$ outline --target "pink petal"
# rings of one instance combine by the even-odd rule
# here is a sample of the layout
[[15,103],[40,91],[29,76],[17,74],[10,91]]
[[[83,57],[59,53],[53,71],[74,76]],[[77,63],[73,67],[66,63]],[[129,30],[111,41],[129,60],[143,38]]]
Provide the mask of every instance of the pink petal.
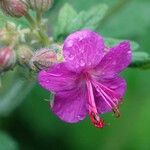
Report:
[[[114,103],[119,105],[119,104],[122,100],[122,98],[125,92],[126,88],[126,83],[124,79],[120,77],[116,77],[113,79],[108,79],[110,80],[106,79],[108,80],[99,81],[101,85],[102,84],[103,85],[112,91],[111,93],[108,89],[107,91],[107,95],[112,98],[112,97],[116,96],[119,97],[121,97],[115,100],[112,99]],[[103,113],[112,111],[112,107],[111,109],[103,98],[102,96],[98,95],[97,91],[96,93],[96,100],[95,98],[97,108],[99,113],[101,114]]]
[[95,67],[101,60],[103,56],[104,42],[101,36],[96,33],[89,30],[80,30],[82,31],[78,31],[68,36],[64,43],[63,52],[65,60],[69,69],[76,72],[81,72],[79,71],[83,70]]
[[51,105],[52,109],[53,112],[62,120],[69,123],[74,123],[83,120],[86,116],[87,112],[86,107],[86,102],[87,94],[84,88],[83,89],[79,88],[77,88],[73,90],[69,90],[64,92],[60,92],[56,94],[54,100]]
[[122,42],[118,45],[110,49],[110,50],[103,58],[100,63],[96,68],[96,74],[99,76],[104,76],[105,78],[108,77],[112,77],[116,74],[120,72],[128,66],[131,62],[132,57],[130,43],[127,41],[123,41],[125,42]]
[[56,92],[60,91],[69,90],[74,88],[78,85],[76,83],[77,77],[76,73],[74,73],[70,71],[69,72],[67,68],[66,68],[64,63],[61,63],[57,64],[52,67],[49,70],[45,71],[47,70],[42,70],[38,75],[38,81],[41,86],[49,91]]

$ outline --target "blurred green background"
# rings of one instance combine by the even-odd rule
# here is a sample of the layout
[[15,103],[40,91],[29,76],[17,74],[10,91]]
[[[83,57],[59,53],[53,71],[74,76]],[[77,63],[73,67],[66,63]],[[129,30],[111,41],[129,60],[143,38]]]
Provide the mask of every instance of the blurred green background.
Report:
[[[0,107],[0,114],[2,114],[0,118],[0,150],[15,150],[19,149],[24,150],[89,150],[93,149],[96,150],[150,150],[150,71],[147,71],[135,69],[128,69],[122,73],[128,84],[128,86],[124,101],[120,108],[121,116],[118,120],[110,113],[103,115],[103,118],[111,125],[99,130],[91,125],[89,118],[77,124],[68,124],[61,121],[49,110],[47,99],[49,99],[49,93],[35,84],[28,86],[23,86],[14,98],[12,98],[11,91],[8,96],[10,105],[14,105],[19,97],[23,97],[23,100],[19,101],[20,105],[12,112],[4,116],[6,109],[4,106]],[[150,52],[150,0],[128,0],[128,2],[121,7],[116,13],[112,14],[98,30],[99,33],[106,37],[112,37],[137,41],[140,45],[140,50]],[[120,0],[55,0],[54,7],[47,13],[50,17],[49,18],[50,26],[54,25],[57,20],[57,17],[59,10],[63,4],[67,2],[71,4],[77,11],[86,10],[99,3],[104,3],[108,4],[110,9]],[[14,76],[13,83],[8,81],[12,79],[11,75],[7,75],[4,87],[11,86],[14,88],[24,84],[24,81],[16,81]],[[0,102],[2,99],[1,94],[0,96]]]

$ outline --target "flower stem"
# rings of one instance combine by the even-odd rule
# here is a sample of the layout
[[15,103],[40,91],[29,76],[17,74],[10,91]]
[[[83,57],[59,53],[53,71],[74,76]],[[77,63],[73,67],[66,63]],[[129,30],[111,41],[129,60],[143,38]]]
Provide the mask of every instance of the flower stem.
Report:
[[38,25],[41,21],[42,15],[42,11],[37,11],[36,14],[36,19]]
[[35,22],[33,18],[27,13],[25,16],[25,17],[28,21],[33,29],[34,26],[35,28]]
[[37,11],[36,14],[36,23],[39,29],[39,34],[41,37],[44,44],[44,46],[49,46],[50,42],[49,41],[49,36],[48,38],[47,34],[44,34],[46,33],[41,31],[45,30],[41,27],[42,13],[44,12],[40,11]]
[[37,17],[38,16],[36,21],[28,14],[26,14],[25,18],[27,19],[30,24],[32,30],[34,30],[36,27],[38,30],[39,37],[38,35],[38,37],[41,42],[43,45],[44,46],[48,46],[49,44],[49,40],[48,36],[44,33],[42,28],[41,27],[41,18],[42,14],[40,13],[41,14],[37,13]]

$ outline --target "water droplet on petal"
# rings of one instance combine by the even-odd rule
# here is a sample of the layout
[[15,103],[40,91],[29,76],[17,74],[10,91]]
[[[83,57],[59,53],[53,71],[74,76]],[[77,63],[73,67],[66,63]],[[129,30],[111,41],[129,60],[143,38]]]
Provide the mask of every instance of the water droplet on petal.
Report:
[[46,80],[46,83],[49,83],[49,80]]
[[67,47],[72,47],[73,45],[73,41],[71,39],[69,42],[68,40]]
[[88,66],[91,66],[92,63],[90,62],[88,62]]
[[79,38],[79,41],[82,41],[83,39],[83,37],[81,35]]
[[77,64],[76,63],[75,68],[78,68],[79,66],[79,64]]
[[85,62],[82,60],[80,60],[80,65],[81,67],[85,66]]
[[82,54],[83,53],[85,52],[84,48],[80,48],[79,50]]
[[82,117],[79,115],[77,116],[78,120],[82,120]]
[[102,72],[102,75],[105,75],[105,72]]
[[101,52],[99,51],[95,54],[97,55],[101,55]]
[[116,61],[115,60],[112,64],[112,65],[116,65]]
[[126,52],[129,54],[131,54],[131,51]]
[[69,55],[68,58],[70,60],[74,60],[74,55]]

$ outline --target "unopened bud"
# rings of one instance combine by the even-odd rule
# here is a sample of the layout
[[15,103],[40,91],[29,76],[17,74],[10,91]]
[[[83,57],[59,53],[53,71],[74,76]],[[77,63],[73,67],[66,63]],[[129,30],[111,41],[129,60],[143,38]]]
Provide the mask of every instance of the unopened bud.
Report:
[[32,58],[30,62],[30,65],[33,70],[37,70],[38,68],[38,70],[45,69],[49,68],[50,66],[56,62],[57,62],[57,57],[56,52],[51,49],[46,48],[42,48],[44,49],[41,49],[35,52],[35,53]]
[[28,0],[29,5],[31,8],[32,9],[38,11],[45,11],[49,9],[52,5],[53,4],[53,0]]
[[14,51],[9,47],[3,47],[5,48],[0,48],[0,72],[5,71],[9,70],[7,69],[12,69],[13,65],[14,66],[16,62],[16,55]]
[[31,49],[31,48],[26,45],[22,45],[18,46],[17,50],[17,54],[18,60],[21,65],[25,64],[29,64],[29,62],[32,57],[33,53]]
[[0,0],[0,5],[3,11],[7,14],[13,17],[20,17],[25,16],[28,10],[28,8],[27,3],[26,3],[22,0]]

